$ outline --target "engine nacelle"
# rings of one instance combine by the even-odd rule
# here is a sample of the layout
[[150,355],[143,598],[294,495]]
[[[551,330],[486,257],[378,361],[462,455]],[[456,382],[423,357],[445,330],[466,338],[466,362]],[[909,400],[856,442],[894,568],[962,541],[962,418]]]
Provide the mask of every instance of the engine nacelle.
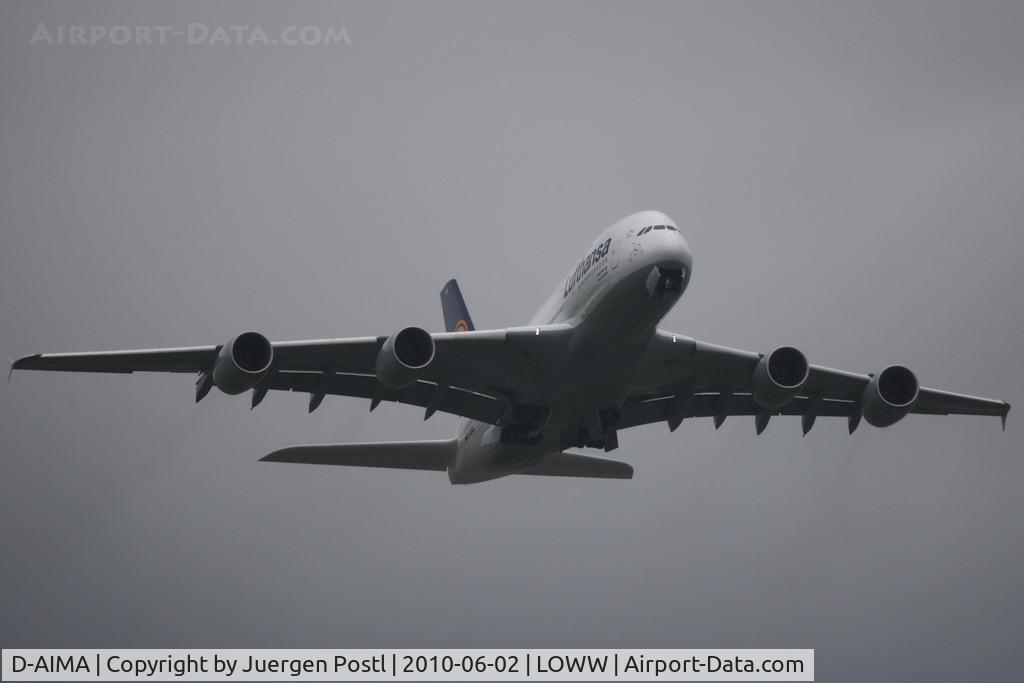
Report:
[[378,380],[384,385],[392,389],[401,389],[414,383],[423,373],[433,360],[435,353],[434,340],[429,332],[419,327],[411,326],[402,329],[387,338],[379,352],[376,362],[376,372]]
[[919,395],[919,383],[913,372],[904,366],[894,365],[887,367],[871,379],[866,387],[861,401],[863,418],[871,425],[877,427],[887,427],[897,422],[910,412]]
[[212,376],[213,384],[226,394],[239,394],[257,385],[268,373],[273,360],[273,346],[267,338],[257,332],[245,332],[233,338],[221,347],[213,367]]
[[762,408],[773,409],[780,408],[795,397],[807,381],[809,374],[809,366],[805,355],[794,347],[783,346],[762,357],[755,369],[751,381],[751,391],[754,399]]

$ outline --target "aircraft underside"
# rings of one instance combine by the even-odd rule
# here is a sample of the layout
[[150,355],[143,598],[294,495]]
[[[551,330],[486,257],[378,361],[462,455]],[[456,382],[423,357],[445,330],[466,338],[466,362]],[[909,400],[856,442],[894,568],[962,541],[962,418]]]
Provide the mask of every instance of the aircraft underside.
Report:
[[146,371],[196,374],[196,402],[216,388],[229,396],[249,392],[253,409],[275,391],[307,393],[309,411],[318,409],[328,395],[368,399],[371,412],[386,401],[423,408],[424,420],[443,412],[462,418],[452,440],[290,446],[262,458],[272,462],[445,471],[452,483],[476,483],[512,474],[630,479],[634,469],[624,462],[568,449],[617,450],[622,430],[663,421],[673,432],[686,418],[711,418],[717,428],[730,416],[748,416],[759,435],[775,416],[798,416],[805,435],[820,417],[845,417],[851,434],[863,421],[875,427],[889,427],[911,414],[999,416],[1004,426],[1010,407],[1007,402],[922,387],[911,369],[895,364],[869,375],[811,364],[797,348],[782,345],[766,354],[716,345],[656,328],[687,288],[692,272],[690,248],[675,223],[662,212],[644,211],[623,218],[604,231],[578,261],[526,326],[476,330],[455,279],[440,291],[446,332],[436,333],[410,326],[389,335],[272,343],[256,331],[241,333],[222,345],[87,353],[35,354],[14,361],[12,369],[129,373]]

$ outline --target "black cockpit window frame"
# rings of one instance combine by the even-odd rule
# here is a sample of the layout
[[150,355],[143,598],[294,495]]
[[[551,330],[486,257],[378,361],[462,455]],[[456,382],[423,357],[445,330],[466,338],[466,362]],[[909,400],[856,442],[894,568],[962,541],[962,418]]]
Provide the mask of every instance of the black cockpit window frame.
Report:
[[669,225],[664,225],[647,226],[639,230],[636,234],[637,238],[638,237],[642,236],[654,230],[668,230],[672,231],[679,232],[675,226]]

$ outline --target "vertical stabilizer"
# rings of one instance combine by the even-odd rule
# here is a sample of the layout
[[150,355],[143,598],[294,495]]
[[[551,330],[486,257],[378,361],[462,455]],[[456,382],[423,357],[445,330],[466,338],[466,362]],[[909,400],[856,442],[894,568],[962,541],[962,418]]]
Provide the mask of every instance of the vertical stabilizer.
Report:
[[445,328],[446,332],[471,331],[475,329],[457,281],[453,278],[446,283],[440,292]]

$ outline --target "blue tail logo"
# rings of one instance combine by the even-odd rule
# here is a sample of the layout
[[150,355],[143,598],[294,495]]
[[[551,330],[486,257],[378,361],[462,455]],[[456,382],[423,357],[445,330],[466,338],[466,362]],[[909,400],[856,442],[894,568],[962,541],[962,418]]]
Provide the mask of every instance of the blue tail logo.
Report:
[[445,329],[449,332],[461,332],[475,330],[474,326],[457,281],[453,278],[446,283],[440,293]]

